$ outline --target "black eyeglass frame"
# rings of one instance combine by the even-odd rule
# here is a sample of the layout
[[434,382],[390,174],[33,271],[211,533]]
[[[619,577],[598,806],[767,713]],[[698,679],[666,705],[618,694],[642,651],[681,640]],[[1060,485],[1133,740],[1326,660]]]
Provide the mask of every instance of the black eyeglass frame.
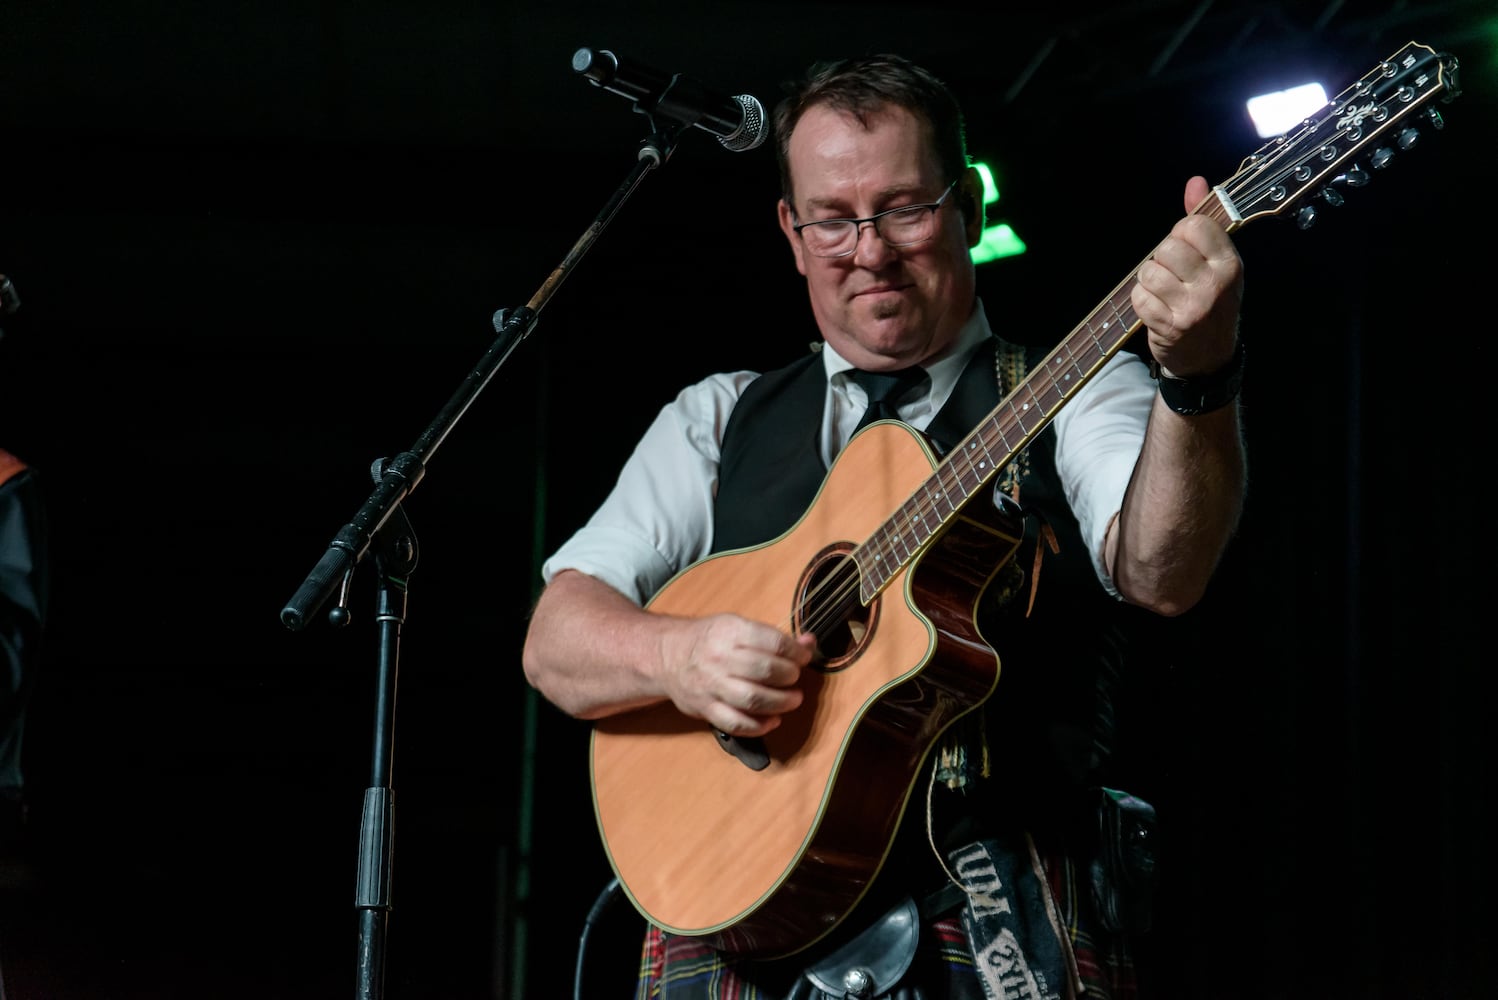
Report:
[[857,251],[863,224],[868,223],[873,225],[877,236],[889,246],[900,248],[918,245],[931,239],[934,233],[913,241],[902,243],[895,243],[886,238],[879,226],[880,221],[898,213],[909,213],[921,209],[929,210],[933,218],[960,182],[960,177],[950,184],[935,202],[906,205],[886,210],[865,218],[840,218],[810,221],[793,225],[792,230],[806,242],[802,232],[805,228],[835,224],[854,224],[855,239],[849,249],[840,253],[821,254],[807,246],[808,252],[822,259],[835,259],[851,255]]

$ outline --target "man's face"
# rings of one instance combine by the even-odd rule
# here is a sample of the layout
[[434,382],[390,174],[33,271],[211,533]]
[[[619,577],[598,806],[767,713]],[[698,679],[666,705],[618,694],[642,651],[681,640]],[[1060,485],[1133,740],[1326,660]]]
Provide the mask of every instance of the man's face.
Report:
[[796,205],[779,204],[779,223],[791,245],[798,269],[806,278],[812,311],[824,338],[855,366],[872,370],[893,369],[925,361],[950,347],[974,306],[975,276],[969,253],[970,235],[958,207],[964,188],[960,184],[936,212],[934,236],[926,243],[892,248],[867,224],[861,227],[855,251],[844,257],[825,258],[812,255],[793,228],[794,224],[834,218],[861,218],[906,205],[935,202],[954,178],[944,176],[932,149],[928,126],[903,108],[889,107],[870,119],[867,129],[850,115],[819,106],[805,112],[790,137],[788,156]]

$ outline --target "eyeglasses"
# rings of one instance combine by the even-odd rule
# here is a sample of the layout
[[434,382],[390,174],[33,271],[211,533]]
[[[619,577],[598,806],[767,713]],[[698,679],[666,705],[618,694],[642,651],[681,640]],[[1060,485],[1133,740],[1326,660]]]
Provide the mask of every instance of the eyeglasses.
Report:
[[953,181],[936,202],[894,208],[865,218],[820,220],[798,224],[791,228],[801,236],[806,247],[815,257],[832,258],[851,255],[856,249],[863,224],[872,224],[877,235],[890,247],[907,247],[931,240],[935,230],[935,215],[959,181]]

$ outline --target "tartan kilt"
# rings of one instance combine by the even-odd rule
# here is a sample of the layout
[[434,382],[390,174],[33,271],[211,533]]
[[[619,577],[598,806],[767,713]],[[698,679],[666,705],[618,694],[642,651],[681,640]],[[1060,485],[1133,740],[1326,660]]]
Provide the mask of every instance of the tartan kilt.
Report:
[[[788,987],[782,975],[765,975],[762,967],[736,963],[695,938],[672,935],[650,925],[644,939],[634,1000],[787,1000]],[[1104,931],[1097,918],[1085,876],[1079,878],[1076,864],[1069,857],[1042,853],[1047,883],[1069,938],[1082,993],[1077,1000],[1138,1000],[1138,980],[1127,936]],[[955,911],[927,920],[912,967],[894,990],[879,994],[905,1000],[1005,1000],[986,997],[960,917]]]

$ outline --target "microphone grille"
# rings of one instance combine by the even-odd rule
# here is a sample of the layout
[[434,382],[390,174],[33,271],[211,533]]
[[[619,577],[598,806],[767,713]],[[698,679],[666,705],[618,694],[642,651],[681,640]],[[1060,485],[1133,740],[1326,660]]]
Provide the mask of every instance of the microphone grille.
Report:
[[743,112],[743,121],[739,128],[729,135],[719,137],[719,142],[730,151],[745,151],[756,148],[763,143],[768,131],[763,107],[760,101],[752,95],[734,95],[733,100],[739,104]]

